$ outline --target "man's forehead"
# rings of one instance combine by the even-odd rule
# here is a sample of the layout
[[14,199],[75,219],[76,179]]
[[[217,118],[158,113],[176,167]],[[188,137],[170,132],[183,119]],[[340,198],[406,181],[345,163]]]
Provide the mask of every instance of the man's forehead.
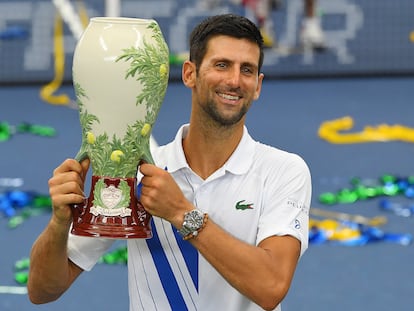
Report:
[[[216,35],[218,36],[211,37],[208,41],[206,50],[206,54],[210,52],[233,55],[234,56],[238,55],[241,51],[236,49],[235,45],[237,44],[237,48],[243,48],[243,54],[249,51],[253,54],[260,55],[260,49],[258,45],[254,42],[245,38],[239,38],[230,36],[222,35]],[[223,45],[227,47],[223,49]]]

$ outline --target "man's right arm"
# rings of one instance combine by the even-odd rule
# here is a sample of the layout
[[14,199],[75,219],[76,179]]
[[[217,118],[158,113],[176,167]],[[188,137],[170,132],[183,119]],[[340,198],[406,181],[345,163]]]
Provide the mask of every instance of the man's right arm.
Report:
[[46,228],[38,238],[34,244],[31,252],[30,261],[30,269],[28,283],[28,287],[29,297],[32,303],[39,304],[50,302],[59,298],[70,286],[83,270],[69,260],[67,254],[67,247],[68,231],[66,231],[52,218],[50,222]]
[[46,303],[58,299],[71,285],[83,270],[68,259],[67,247],[69,232],[72,220],[71,204],[80,203],[85,199],[83,191],[85,177],[89,167],[89,160],[80,163],[75,160],[70,159],[63,162],[59,167],[55,169],[52,177],[49,181],[49,190],[52,200],[53,212],[49,223],[45,229],[40,235],[33,245],[30,257],[30,267],[28,283],[28,291],[30,300],[36,304]]

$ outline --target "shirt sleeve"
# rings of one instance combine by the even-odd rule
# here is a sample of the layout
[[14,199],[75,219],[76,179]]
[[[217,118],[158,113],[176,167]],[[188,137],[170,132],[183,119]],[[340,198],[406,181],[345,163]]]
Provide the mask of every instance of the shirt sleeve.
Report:
[[115,240],[111,239],[107,239],[91,237],[76,236],[70,233],[68,241],[68,255],[69,259],[81,268],[86,271],[90,271],[98,261],[108,250],[111,247]]
[[269,176],[266,186],[267,190],[263,209],[259,224],[258,238],[257,243],[268,237],[275,235],[279,236],[288,235],[295,237],[301,242],[301,256],[308,247],[309,229],[309,211],[311,199],[311,178],[308,166],[299,156],[290,154],[287,161],[281,168],[277,168],[277,172],[273,171]]

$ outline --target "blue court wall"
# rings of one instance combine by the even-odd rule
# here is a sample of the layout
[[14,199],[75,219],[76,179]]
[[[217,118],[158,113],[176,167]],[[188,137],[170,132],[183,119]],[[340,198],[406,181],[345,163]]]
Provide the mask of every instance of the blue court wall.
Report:
[[[327,40],[328,48],[324,53],[297,50],[303,7],[303,0],[283,0],[280,9],[271,12],[278,44],[277,48],[266,49],[265,56],[264,72],[268,78],[319,76],[380,75],[414,74],[414,0],[318,0],[318,10]],[[52,80],[54,76],[54,32],[55,8],[51,1],[31,0],[0,0],[0,83],[42,83]],[[202,0],[195,1],[187,0],[121,0],[121,15],[130,17],[153,18],[159,22],[172,54],[184,52],[188,49],[187,40],[189,32],[195,24],[206,16],[229,12],[251,16],[250,12],[228,0],[223,0],[213,9],[203,9],[200,4]],[[72,61],[76,40],[67,25],[64,25],[64,45],[65,61],[64,80],[70,83]],[[104,0],[83,0],[89,17],[105,15]],[[179,78],[180,66],[171,65],[171,78]],[[75,8],[77,1],[71,1]]]

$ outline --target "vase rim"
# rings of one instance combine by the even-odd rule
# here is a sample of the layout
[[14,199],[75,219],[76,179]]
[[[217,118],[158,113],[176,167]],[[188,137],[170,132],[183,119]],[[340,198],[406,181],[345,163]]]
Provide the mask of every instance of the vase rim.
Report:
[[128,17],[93,17],[89,20],[91,20],[91,22],[104,23],[119,23],[126,24],[124,23],[137,24],[147,24],[154,21],[153,19],[136,18]]

